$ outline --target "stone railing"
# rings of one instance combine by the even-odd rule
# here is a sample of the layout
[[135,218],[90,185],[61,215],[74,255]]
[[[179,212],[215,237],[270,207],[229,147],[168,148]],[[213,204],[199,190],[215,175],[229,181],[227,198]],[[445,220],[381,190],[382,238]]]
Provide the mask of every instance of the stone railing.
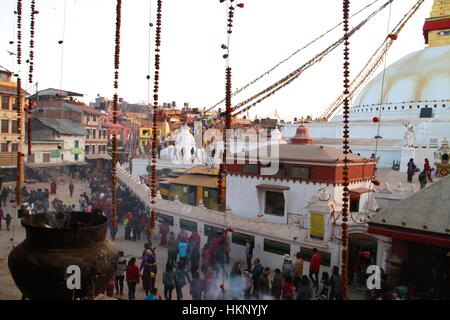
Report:
[[[203,206],[193,206],[174,201],[165,200],[158,196],[156,206],[156,210],[161,213],[179,216],[180,217],[222,227],[232,228],[239,232],[266,236],[286,242],[302,241],[307,243],[307,231],[291,225],[271,222],[267,221],[262,218],[252,218],[238,215],[228,210],[226,213],[207,209]],[[145,203],[150,203],[151,197],[149,187],[141,182],[139,177],[131,174],[127,170],[125,166],[118,166],[117,176],[125,185]]]

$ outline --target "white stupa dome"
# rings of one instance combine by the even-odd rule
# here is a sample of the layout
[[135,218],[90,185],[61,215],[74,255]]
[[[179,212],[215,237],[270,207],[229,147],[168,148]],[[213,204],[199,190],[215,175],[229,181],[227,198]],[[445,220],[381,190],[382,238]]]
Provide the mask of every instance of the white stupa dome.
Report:
[[274,141],[278,141],[282,140],[282,135],[279,129],[278,128],[277,126],[275,129],[271,131],[271,140]]
[[195,141],[194,136],[190,133],[190,129],[185,124],[180,130],[178,134],[176,135],[175,140],[175,145],[178,146],[191,146],[195,145]]
[[450,45],[426,48],[412,53],[399,60],[387,68],[385,73],[383,98],[381,100],[381,94],[383,82],[383,71],[367,84],[354,101],[353,108],[380,105],[380,100],[384,104],[395,104],[423,102],[448,102],[450,98]]

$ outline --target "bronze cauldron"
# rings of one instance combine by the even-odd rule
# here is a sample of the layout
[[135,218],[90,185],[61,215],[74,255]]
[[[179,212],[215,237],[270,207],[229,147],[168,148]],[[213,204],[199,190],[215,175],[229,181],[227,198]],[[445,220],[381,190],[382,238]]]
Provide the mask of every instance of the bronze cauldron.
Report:
[[[69,299],[92,299],[104,291],[113,275],[118,254],[118,250],[106,237],[108,229],[108,219],[99,213],[86,213],[82,212],[60,213],[43,213],[32,215],[26,221],[22,220],[22,224],[26,229],[26,239],[11,251],[8,258],[8,265],[15,283],[23,294],[25,298],[54,300]],[[69,289],[67,285],[67,280],[72,281],[75,274],[73,270],[68,272],[68,266],[78,266],[80,271],[80,289],[73,288]]]

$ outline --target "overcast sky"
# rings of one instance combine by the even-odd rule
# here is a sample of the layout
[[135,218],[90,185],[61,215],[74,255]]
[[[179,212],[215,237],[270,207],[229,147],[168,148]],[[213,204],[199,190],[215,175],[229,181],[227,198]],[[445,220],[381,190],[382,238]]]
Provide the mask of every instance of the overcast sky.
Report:
[[[224,96],[224,72],[225,64],[220,45],[226,41],[225,5],[216,0],[163,0],[160,92],[161,102],[177,101],[178,106],[188,101],[191,106],[204,107],[212,106]],[[231,45],[231,64],[233,68],[233,89],[242,86],[342,20],[342,0],[307,1],[303,0],[242,0],[246,7],[236,12]],[[113,65],[116,0],[66,0],[66,30],[64,40],[64,57],[62,79],[62,89],[85,93],[85,102],[92,101],[97,94],[108,97],[113,95]],[[300,78],[254,109],[249,116],[267,117],[276,109],[282,118],[290,119],[304,115],[318,115],[335,99],[342,89],[342,46],[314,67],[306,71]],[[123,0],[120,96],[130,102],[147,101],[147,88],[149,32],[149,0]],[[39,89],[60,86],[61,47],[58,43],[63,34],[64,0],[36,0],[39,13],[36,18],[35,81],[39,81]],[[351,60],[352,74],[356,74],[386,35],[389,21],[389,6],[351,39]],[[424,20],[430,14],[433,0],[427,0],[404,30],[388,55],[388,65],[411,52],[425,47],[422,30]],[[315,45],[304,51],[262,81],[233,99],[233,105],[291,72],[341,36],[342,27]],[[8,44],[10,40],[15,40],[15,0],[0,0],[0,65],[12,70],[16,69],[13,58],[6,51],[16,51],[16,46]],[[416,1],[416,0],[393,0],[390,24],[392,28]],[[24,60],[28,58],[30,0],[24,0]],[[376,4],[356,17],[350,24],[355,25],[387,0],[380,0]],[[352,0],[352,13],[375,0]],[[155,22],[156,0],[152,0],[152,22]],[[150,56],[153,62],[154,30],[151,36],[152,51]],[[28,79],[25,73],[21,78]]]

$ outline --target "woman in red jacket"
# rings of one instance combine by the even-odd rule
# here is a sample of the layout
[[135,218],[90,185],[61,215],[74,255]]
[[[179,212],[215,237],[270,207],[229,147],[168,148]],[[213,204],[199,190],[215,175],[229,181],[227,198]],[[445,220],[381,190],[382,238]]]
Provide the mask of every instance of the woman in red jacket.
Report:
[[136,262],[136,258],[132,257],[129,261],[126,270],[126,279],[128,287],[128,292],[129,300],[135,300],[135,293],[136,285],[139,284],[140,278],[140,274],[139,267],[135,264]]

